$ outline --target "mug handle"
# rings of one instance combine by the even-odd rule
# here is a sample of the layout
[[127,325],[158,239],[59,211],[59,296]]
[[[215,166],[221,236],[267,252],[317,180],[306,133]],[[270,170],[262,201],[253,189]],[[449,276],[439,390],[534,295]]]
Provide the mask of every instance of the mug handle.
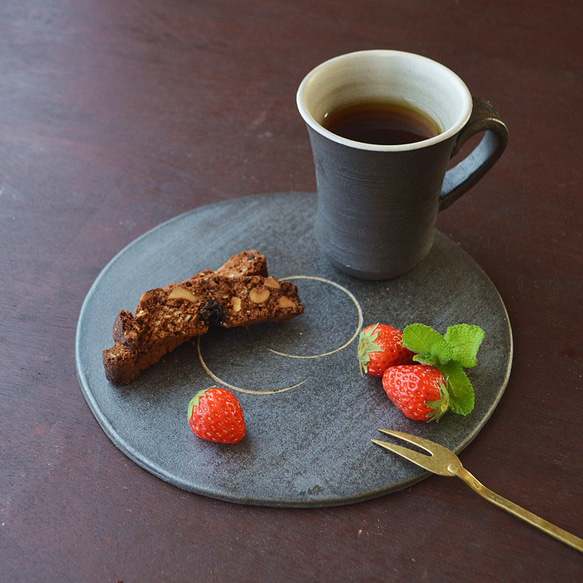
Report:
[[485,132],[484,137],[472,152],[463,160],[446,172],[439,201],[439,211],[447,208],[457,200],[481,179],[500,157],[505,149],[508,141],[508,130],[506,126],[500,119],[496,110],[488,101],[478,98],[473,98],[473,108],[470,118],[459,134],[454,145],[451,156],[455,156],[467,140],[478,133]]

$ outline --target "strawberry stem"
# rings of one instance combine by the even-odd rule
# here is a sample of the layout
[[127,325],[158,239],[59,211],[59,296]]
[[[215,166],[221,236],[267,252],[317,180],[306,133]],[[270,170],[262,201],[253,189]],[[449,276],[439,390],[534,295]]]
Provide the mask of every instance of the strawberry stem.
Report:
[[380,334],[378,328],[379,324],[378,323],[368,330],[362,330],[360,334],[358,348],[358,357],[361,376],[364,376],[368,369],[368,365],[370,362],[370,352],[378,352],[383,350],[380,346],[375,343],[376,340]]
[[440,394],[441,398],[436,401],[426,401],[425,404],[431,408],[435,410],[428,414],[428,422],[433,421],[438,422],[448,410],[450,402],[449,395],[445,385],[441,382],[440,387]]

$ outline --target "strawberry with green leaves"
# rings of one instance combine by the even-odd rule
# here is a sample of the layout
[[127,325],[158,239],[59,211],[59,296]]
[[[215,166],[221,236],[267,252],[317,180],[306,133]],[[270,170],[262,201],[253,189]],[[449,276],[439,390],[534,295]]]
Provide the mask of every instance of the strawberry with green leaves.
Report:
[[381,377],[387,368],[398,365],[412,363],[414,353],[403,346],[402,341],[403,332],[393,327],[385,324],[376,324],[366,327],[360,334],[358,349],[358,358],[362,376],[366,373],[372,376]]
[[429,365],[415,364],[417,365],[401,365],[388,368],[383,375],[382,380],[383,388],[389,398],[408,418],[418,421],[438,421],[449,408],[449,395],[447,391],[445,378],[437,368]]
[[[424,324],[413,324],[406,327],[402,334],[390,326],[377,325],[368,327],[363,331],[359,345],[359,360],[362,372],[382,377],[383,387],[389,397],[406,416],[418,420],[439,420],[448,409],[462,415],[467,415],[473,410],[475,401],[474,390],[464,369],[477,366],[476,356],[484,337],[484,332],[479,326],[462,324],[449,327],[444,335]],[[382,329],[390,329],[389,340],[383,345]],[[399,354],[406,360],[402,363]]]
[[212,387],[205,390],[199,391],[190,402],[188,408],[188,422],[193,432],[200,438],[214,442],[233,444],[242,440],[246,433],[246,426],[243,411],[238,398],[230,391],[224,388]]

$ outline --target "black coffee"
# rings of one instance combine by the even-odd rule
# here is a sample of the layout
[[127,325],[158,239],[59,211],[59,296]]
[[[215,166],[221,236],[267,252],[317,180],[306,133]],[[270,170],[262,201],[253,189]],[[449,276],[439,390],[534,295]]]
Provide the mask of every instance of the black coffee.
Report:
[[439,125],[427,114],[408,105],[392,102],[391,101],[364,101],[351,104],[341,107],[326,114],[322,124],[328,130],[342,137],[359,142],[382,145],[396,145],[412,143],[433,137],[442,132]]

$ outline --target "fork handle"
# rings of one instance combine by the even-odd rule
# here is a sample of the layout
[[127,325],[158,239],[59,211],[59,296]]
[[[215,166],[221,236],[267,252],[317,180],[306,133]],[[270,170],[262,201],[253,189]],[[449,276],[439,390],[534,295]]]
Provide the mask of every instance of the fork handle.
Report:
[[448,468],[451,472],[461,479],[471,488],[477,493],[489,501],[517,517],[527,522],[553,537],[577,550],[583,553],[583,539],[576,536],[558,527],[516,504],[490,490],[481,483],[468,471],[460,464],[450,464]]

